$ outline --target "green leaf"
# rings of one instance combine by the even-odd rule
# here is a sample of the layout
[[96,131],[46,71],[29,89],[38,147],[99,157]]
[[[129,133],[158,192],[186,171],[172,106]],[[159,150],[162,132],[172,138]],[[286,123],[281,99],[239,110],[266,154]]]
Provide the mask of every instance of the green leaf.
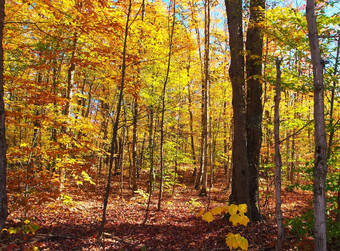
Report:
[[38,230],[42,227],[41,226],[33,224],[29,225],[29,228],[32,234],[35,234],[37,230]]

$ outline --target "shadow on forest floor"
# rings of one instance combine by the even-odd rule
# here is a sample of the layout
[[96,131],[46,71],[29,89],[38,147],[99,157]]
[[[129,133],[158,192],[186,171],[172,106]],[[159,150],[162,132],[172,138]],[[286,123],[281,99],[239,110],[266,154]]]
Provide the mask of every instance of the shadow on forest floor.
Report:
[[[147,200],[144,194],[132,194],[130,189],[124,189],[124,199],[120,198],[116,191],[110,197],[107,212],[107,218],[104,237],[101,243],[96,243],[96,237],[102,214],[102,194],[105,182],[101,183],[103,187],[97,187],[92,191],[87,188],[80,190],[73,189],[70,195],[75,202],[71,205],[66,205],[59,201],[49,204],[43,204],[30,212],[30,223],[25,225],[21,219],[24,214],[17,209],[10,214],[5,227],[9,229],[20,229],[15,233],[9,234],[6,230],[1,233],[0,250],[34,250],[34,246],[40,250],[115,250],[119,249],[126,250],[228,250],[224,239],[228,233],[239,233],[248,239],[249,245],[249,250],[273,250],[275,241],[276,232],[274,216],[275,204],[271,196],[262,208],[268,220],[251,225],[234,227],[224,217],[218,217],[213,221],[208,223],[196,217],[197,211],[209,204],[210,208],[218,206],[225,205],[228,195],[223,185],[225,181],[223,175],[216,175],[215,187],[211,191],[210,197],[198,197],[199,191],[192,189],[192,175],[188,172],[183,172],[180,179],[185,185],[177,186],[174,195],[168,191],[164,193],[161,212],[156,210],[157,194],[153,194],[148,220],[145,226],[141,225],[144,219]],[[285,205],[290,208],[292,213],[300,214],[308,205],[308,196],[301,194],[292,194],[284,193]],[[298,237],[288,237],[285,243],[285,250],[297,250]],[[21,230],[28,229],[31,223],[41,227],[33,234],[23,234]],[[113,192],[118,190],[119,185],[116,180],[113,184]],[[305,248],[313,241],[306,240]],[[289,205],[291,199],[294,207]],[[145,192],[147,187],[142,187]]]

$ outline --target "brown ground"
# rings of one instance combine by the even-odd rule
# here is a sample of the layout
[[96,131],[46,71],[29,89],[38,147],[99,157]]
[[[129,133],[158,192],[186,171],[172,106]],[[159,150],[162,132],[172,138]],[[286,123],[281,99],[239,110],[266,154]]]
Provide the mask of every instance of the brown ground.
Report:
[[[225,243],[225,237],[229,232],[238,233],[247,238],[249,242],[249,250],[274,250],[276,234],[274,208],[273,188],[261,192],[261,211],[265,218],[264,221],[252,225],[233,227],[223,216],[210,223],[205,222],[195,216],[200,208],[210,204],[210,208],[222,205],[226,205],[229,191],[225,189],[223,175],[216,175],[215,187],[211,189],[210,198],[198,196],[198,191],[193,189],[192,184],[193,179],[189,171],[182,171],[181,183],[186,185],[177,185],[174,195],[165,190],[161,211],[156,210],[157,204],[158,189],[152,198],[152,202],[147,223],[143,227],[142,223],[144,219],[147,200],[147,195],[139,194],[132,196],[130,190],[124,191],[124,196],[122,200],[118,193],[118,176],[114,176],[113,191],[110,196],[104,240],[100,243],[95,242],[102,214],[102,200],[103,186],[96,185],[97,189],[73,189],[70,195],[74,201],[65,206],[59,201],[42,205],[27,213],[27,217],[32,220],[27,226],[35,224],[41,227],[36,233],[22,234],[23,224],[20,220],[25,212],[18,210],[10,212],[5,228],[19,227],[20,231],[14,234],[9,234],[6,230],[1,233],[0,249],[7,250],[132,250],[229,250]],[[283,206],[284,216],[288,217],[297,216],[306,211],[312,196],[310,192],[297,191],[289,192],[283,190]],[[311,250],[313,240],[306,238],[302,240],[295,236],[290,236],[289,231],[284,244],[284,250]],[[147,181],[147,174],[142,174],[143,180]],[[10,209],[14,206],[10,200]]]

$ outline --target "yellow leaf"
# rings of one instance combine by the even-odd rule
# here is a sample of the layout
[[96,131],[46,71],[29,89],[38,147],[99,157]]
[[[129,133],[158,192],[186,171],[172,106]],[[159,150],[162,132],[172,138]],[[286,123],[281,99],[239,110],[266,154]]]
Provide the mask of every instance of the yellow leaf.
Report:
[[233,225],[234,226],[235,226],[240,223],[240,219],[241,217],[237,214],[233,214],[229,219],[229,221],[231,221]]
[[223,206],[222,208],[222,212],[227,213],[228,213],[229,209],[229,206]]
[[202,216],[205,211],[205,209],[201,209],[196,216],[198,218]]
[[207,212],[204,214],[203,213],[202,219],[208,222],[209,223],[213,220],[213,216],[211,212],[209,211]]
[[235,249],[239,247],[236,236],[234,234],[230,233],[229,232],[226,239],[226,243],[230,250],[233,250],[235,247]]
[[247,239],[243,237],[241,237],[239,241],[239,247],[243,250],[248,250],[248,246],[249,246]]
[[9,234],[16,234],[20,231],[19,227],[13,228],[15,227],[10,227],[8,230]]
[[76,181],[76,184],[79,185],[83,185],[83,182],[81,181]]
[[222,213],[223,209],[220,207],[216,207],[212,209],[211,212],[213,215],[218,215]]
[[234,204],[231,204],[229,207],[229,214],[232,215],[236,214],[238,209],[238,206]]
[[226,238],[226,243],[230,249],[231,250],[235,249],[240,248],[243,250],[247,250],[248,248],[248,243],[247,239],[246,239],[239,234],[235,234],[229,233]]
[[239,221],[239,223],[245,226],[247,226],[247,225],[250,221],[248,217],[244,215],[241,215]]
[[241,213],[246,213],[247,211],[247,205],[245,204],[240,204],[238,207],[238,211]]

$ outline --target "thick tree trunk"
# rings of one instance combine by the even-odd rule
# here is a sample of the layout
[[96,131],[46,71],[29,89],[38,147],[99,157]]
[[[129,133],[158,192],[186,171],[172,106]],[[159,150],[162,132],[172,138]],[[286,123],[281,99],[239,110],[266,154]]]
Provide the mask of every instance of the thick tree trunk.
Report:
[[261,23],[264,19],[265,0],[250,0],[250,18],[247,32],[246,49],[247,50],[246,57],[247,89],[247,112],[246,116],[247,126],[247,145],[249,180],[248,182],[249,186],[249,212],[251,222],[260,220],[260,215],[258,207],[259,189],[258,179],[259,173],[259,163],[262,138],[262,132],[261,128],[262,124],[262,80],[260,76],[262,76],[262,59],[263,37],[261,29]]
[[242,0],[225,0],[228,21],[229,39],[231,62],[229,70],[229,75],[231,80],[232,86],[233,107],[234,129],[233,147],[232,151],[233,169],[232,192],[231,198],[232,202],[239,204],[247,204],[249,207],[249,187],[244,185],[248,183],[248,161],[247,156],[246,113],[245,86],[244,65],[243,29],[242,28]]
[[281,251],[283,242],[284,234],[283,218],[282,214],[281,205],[281,174],[282,162],[280,150],[280,129],[279,131],[280,123],[280,119],[279,108],[281,96],[281,71],[280,67],[281,61],[277,57],[276,62],[276,69],[277,73],[276,84],[276,89],[274,113],[274,127],[275,149],[275,190],[276,212],[276,220],[278,229],[276,246],[276,250]]
[[324,110],[324,101],[323,70],[323,66],[319,44],[318,34],[316,21],[315,8],[316,3],[315,0],[307,0],[306,13],[308,28],[308,34],[313,67],[314,85],[314,110],[315,132],[315,149],[314,190],[314,250],[319,251],[327,251],[326,226],[326,217],[325,210],[326,206],[325,197],[325,185],[327,173],[327,159],[326,150],[327,146],[325,129]]
[[5,13],[4,7],[5,1],[0,1],[0,230],[2,230],[4,226],[8,214],[7,211],[7,204],[6,181],[6,171],[7,167],[6,152],[7,149],[5,133],[5,118],[4,95],[4,82],[3,73],[4,69],[3,64],[4,59],[3,54],[3,48],[2,44],[3,38],[3,33]]

